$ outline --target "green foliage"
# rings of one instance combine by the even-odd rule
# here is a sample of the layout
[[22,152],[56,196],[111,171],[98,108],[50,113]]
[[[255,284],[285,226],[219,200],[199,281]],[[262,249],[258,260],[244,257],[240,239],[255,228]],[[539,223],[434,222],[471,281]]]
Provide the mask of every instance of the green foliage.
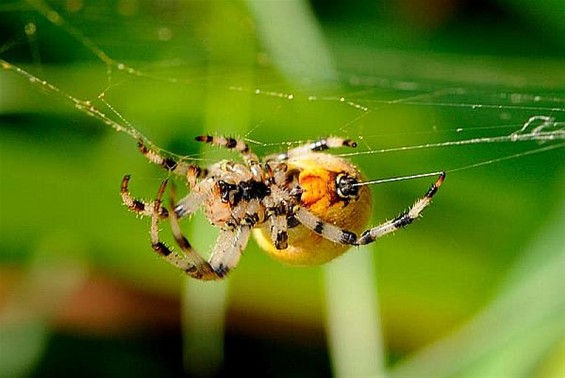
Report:
[[[383,342],[373,334],[356,341],[384,343],[380,357],[391,376],[477,377],[482,376],[558,376],[564,372],[557,356],[563,356],[564,276],[563,148],[448,173],[454,169],[539,149],[537,142],[489,143],[383,152],[377,150],[507,135],[517,130],[533,115],[553,116],[562,126],[565,114],[565,54],[559,1],[539,1],[534,8],[518,2],[487,2],[477,11],[439,3],[430,9],[411,8],[408,2],[313,2],[314,13],[306,2],[169,2],[132,1],[96,3],[19,1],[0,8],[0,57],[62,90],[58,93],[11,70],[0,71],[0,272],[19,271],[17,289],[10,289],[4,312],[10,315],[0,331],[0,359],[0,374],[41,372],[41,359],[57,316],[57,306],[85,284],[89,272],[101,272],[140,291],[177,299],[183,276],[153,255],[148,238],[149,220],[138,220],[120,204],[119,187],[123,174],[132,174],[131,192],[150,200],[167,173],[151,165],[137,152],[136,141],[75,107],[73,99],[87,100],[110,119],[137,130],[163,149],[199,160],[202,165],[234,155],[197,145],[192,137],[204,133],[246,137],[260,154],[281,151],[291,143],[337,134],[357,138],[361,154],[351,156],[370,180],[447,169],[447,181],[421,221],[359,253],[375,256],[366,278],[340,282],[352,293],[368,282],[376,303],[351,303],[359,313],[378,303],[381,315],[364,329],[383,332]],[[314,348],[328,328],[328,304],[344,300],[324,297],[329,291],[323,280],[333,276],[323,268],[289,268],[268,259],[252,242],[226,287],[217,290],[195,286],[185,289],[185,339],[201,341],[207,332],[195,336],[194,320],[207,296],[228,297],[215,308],[226,318],[228,333],[267,339],[272,346],[285,339]],[[427,179],[374,186],[374,224],[394,216],[427,190]],[[214,244],[215,230],[198,217],[183,224],[191,242],[205,253]],[[180,195],[185,184],[177,178]]]

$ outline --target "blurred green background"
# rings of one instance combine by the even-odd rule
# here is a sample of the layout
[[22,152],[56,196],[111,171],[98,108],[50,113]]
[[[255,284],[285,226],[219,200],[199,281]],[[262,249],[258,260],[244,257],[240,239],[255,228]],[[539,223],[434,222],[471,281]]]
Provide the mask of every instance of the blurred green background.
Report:
[[[9,0],[0,5],[0,58],[9,63],[0,75],[0,376],[224,376],[250,372],[271,376],[557,377],[565,375],[565,221],[563,147],[463,170],[448,171],[561,143],[490,143],[384,152],[378,150],[509,135],[534,116],[553,117],[557,137],[565,119],[565,4],[558,0],[532,2],[499,0],[349,1],[68,1]],[[161,148],[208,164],[233,155],[193,143],[194,136],[204,133],[245,137],[259,154],[285,150],[291,144],[334,134],[358,139],[360,154],[350,156],[370,180],[447,169],[447,180],[423,219],[365,249],[351,252],[324,267],[292,268],[271,260],[251,241],[238,267],[225,282],[202,284],[189,280],[152,254],[149,239],[149,219],[138,219],[121,205],[119,186],[123,175],[132,174],[131,190],[141,198],[152,198],[167,173],[144,160],[129,135],[117,132],[75,106],[73,99],[87,101],[120,125],[137,129]],[[374,225],[396,215],[423,194],[433,179],[429,178],[373,186]],[[213,244],[216,230],[198,216],[183,224],[190,241],[205,253]],[[20,67],[41,80],[31,80],[13,66]],[[167,225],[162,225],[164,237],[170,242]]]

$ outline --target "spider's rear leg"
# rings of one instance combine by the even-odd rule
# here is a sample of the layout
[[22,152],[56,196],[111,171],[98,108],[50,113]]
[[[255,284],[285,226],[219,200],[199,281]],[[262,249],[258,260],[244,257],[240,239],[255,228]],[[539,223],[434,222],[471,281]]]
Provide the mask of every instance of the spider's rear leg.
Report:
[[353,232],[343,229],[330,223],[324,221],[301,206],[295,214],[295,218],[303,225],[315,233],[320,235],[325,238],[336,243],[350,245],[355,245],[357,241],[357,235]]
[[361,245],[368,244],[383,236],[408,225],[418,218],[426,207],[430,204],[433,197],[441,186],[445,178],[445,172],[442,172],[434,184],[429,189],[423,197],[419,199],[406,211],[402,213],[395,218],[382,224],[372,228],[362,233],[356,244]]
[[304,208],[300,208],[295,215],[297,220],[307,228],[329,240],[337,243],[351,245],[362,245],[371,243],[383,236],[408,225],[414,220],[418,218],[425,208],[430,204],[432,199],[445,179],[445,173],[442,172],[436,181],[430,188],[423,197],[417,200],[409,209],[393,219],[370,229],[362,233],[359,238],[355,233],[325,222]]

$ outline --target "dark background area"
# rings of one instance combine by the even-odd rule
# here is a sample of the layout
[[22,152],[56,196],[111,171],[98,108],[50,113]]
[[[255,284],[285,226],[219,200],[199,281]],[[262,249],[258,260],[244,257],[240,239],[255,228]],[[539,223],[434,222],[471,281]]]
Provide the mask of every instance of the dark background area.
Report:
[[[349,255],[330,263],[331,267],[292,268],[268,258],[252,241],[236,270],[216,295],[192,284],[152,253],[148,238],[149,222],[130,215],[120,203],[119,186],[123,174],[132,174],[132,190],[142,198],[152,198],[166,172],[148,164],[137,151],[135,141],[76,108],[71,99],[87,100],[123,126],[129,123],[165,150],[201,159],[203,165],[233,155],[200,146],[192,138],[203,133],[243,136],[265,143],[252,145],[261,155],[285,149],[287,141],[303,141],[334,134],[363,138],[353,160],[370,179],[452,169],[523,153],[522,157],[451,173],[423,220],[371,246],[371,259],[352,264],[371,266],[369,276],[380,318],[372,319],[382,336],[383,358],[389,376],[479,377],[488,374],[542,377],[562,373],[565,272],[563,268],[563,148],[527,156],[528,152],[552,143],[492,143],[376,154],[370,150],[505,135],[517,130],[532,116],[553,117],[562,130],[565,98],[565,9],[561,1],[363,1],[328,1],[296,2],[308,17],[298,17],[278,2],[258,7],[251,2],[113,1],[10,1],[0,6],[0,58],[63,90],[63,96],[9,68],[0,73],[0,376],[157,376],[262,374],[268,376],[339,376],[339,353],[329,347],[329,302],[328,283],[335,265],[349,266]],[[428,179],[374,186],[374,225],[395,215],[426,191]],[[216,231],[201,218],[184,223],[188,235],[204,252],[212,246]],[[194,318],[212,319],[218,312],[222,344],[218,348],[193,342],[207,333]],[[193,307],[195,292],[227,299],[215,307]],[[352,278],[348,308],[354,312],[370,305],[355,301],[359,290]],[[190,367],[199,355],[219,355],[210,366]],[[348,101],[366,107],[366,112],[342,104]],[[375,335],[362,335],[356,345],[362,345]],[[294,93],[292,102],[280,94]],[[129,73],[120,64],[136,69]]]

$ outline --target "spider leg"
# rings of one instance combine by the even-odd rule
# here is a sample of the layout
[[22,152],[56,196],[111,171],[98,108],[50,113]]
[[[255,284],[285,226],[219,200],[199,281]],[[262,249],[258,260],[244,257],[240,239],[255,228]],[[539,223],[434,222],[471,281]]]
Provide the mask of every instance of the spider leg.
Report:
[[228,274],[238,263],[243,251],[246,247],[251,233],[251,226],[244,225],[231,230],[225,229],[221,229],[213,250],[210,256],[209,263],[217,277],[217,278],[221,278]]
[[204,260],[190,244],[187,239],[182,233],[176,215],[173,211],[170,219],[172,231],[176,242],[184,253],[184,260],[181,265],[174,261],[169,261],[180,268],[192,277],[203,280],[213,280],[223,278],[238,264],[242,251],[246,247],[250,234],[250,227],[246,226],[237,227],[233,230],[221,229],[214,248],[210,256],[209,261]]
[[325,222],[321,219],[313,214],[309,211],[301,207],[296,211],[295,216],[296,220],[307,228],[327,239],[340,244],[357,245],[357,235],[350,231],[342,229],[341,228],[330,223]]
[[141,140],[138,140],[138,148],[143,155],[151,162],[160,166],[172,173],[185,177],[191,188],[196,184],[196,179],[203,178],[207,175],[207,170],[203,169],[196,165],[175,159],[169,156],[165,156],[150,147]]
[[262,180],[263,175],[258,156],[251,151],[247,143],[242,140],[229,137],[217,136],[204,135],[194,138],[198,141],[236,151],[241,154],[245,162],[250,169],[255,179],[259,181]]
[[154,205],[150,231],[151,235],[152,247],[156,253],[162,257],[171,264],[183,271],[188,275],[196,279],[209,280],[220,278],[205,260],[193,250],[188,241],[181,233],[175,213],[171,211],[170,216],[171,225],[175,239],[180,247],[186,254],[180,254],[174,251],[160,241],[158,224],[160,218],[158,212],[161,205],[162,199],[167,183],[166,179],[160,186]]
[[[122,179],[121,186],[121,195],[123,203],[127,206],[129,210],[133,212],[142,216],[153,216],[155,207],[155,201],[146,202],[134,198],[129,191],[128,186],[131,176],[127,175]],[[166,208],[159,206],[157,211],[159,218],[163,219],[168,217],[168,212]]]
[[269,218],[270,223],[271,239],[275,248],[280,250],[288,248],[288,244],[287,217],[284,215],[276,215]]
[[339,137],[328,137],[314,142],[305,144],[294,148],[285,153],[270,156],[265,159],[267,160],[272,159],[280,161],[288,160],[301,155],[308,152],[318,152],[327,150],[332,148],[349,147],[357,148],[357,143],[351,139],[347,139]]
[[414,220],[418,218],[424,209],[430,204],[433,197],[445,179],[445,173],[441,173],[439,177],[422,198],[418,199],[409,209],[393,219],[363,232],[359,238],[355,233],[323,221],[304,208],[300,208],[295,215],[296,219],[307,228],[329,240],[342,244],[357,245],[362,245],[371,243],[383,236],[408,225]]
[[[193,189],[188,195],[183,198],[177,203],[172,203],[172,208],[177,218],[183,218],[188,216],[195,212],[205,199],[207,193],[212,193],[213,187],[214,186],[213,182],[204,180],[198,183],[198,186]],[[174,193],[172,190],[171,195],[171,199],[174,198]]]
[[410,208],[399,215],[394,219],[372,228],[362,233],[356,244],[361,245],[370,243],[383,236],[408,225],[418,218],[426,207],[430,204],[433,197],[437,192],[444,180],[446,175],[443,171],[433,185],[429,189],[424,196],[416,201]]
[[196,141],[202,142],[216,146],[233,150],[237,151],[245,157],[258,161],[258,157],[252,152],[246,142],[242,140],[229,137],[218,136],[202,135],[195,138]]
[[[215,280],[225,277],[238,263],[242,251],[246,246],[249,238],[252,225],[244,225],[231,229],[222,229],[208,262],[192,247],[187,238],[183,235],[178,222],[177,208],[169,213],[169,218],[173,235],[183,254],[175,252],[160,241],[158,223],[160,218],[158,212],[161,207],[162,198],[168,181],[164,181],[159,189],[154,205],[151,226],[151,237],[153,249],[170,263],[183,271],[191,277],[202,280]],[[195,197],[192,193],[184,199],[189,208],[196,209],[201,203],[201,197]],[[171,198],[173,207],[175,200]],[[187,211],[184,215],[190,215]]]
[[[287,214],[289,213],[288,206],[284,200],[280,201],[276,203],[272,200],[266,200],[267,215],[269,222],[271,240],[276,249],[280,250],[288,248],[288,219]],[[273,189],[273,195],[278,197],[276,198],[283,198],[275,186]]]
[[276,249],[280,250],[288,248],[288,227],[287,222],[288,222],[286,214],[282,212],[282,206],[276,206],[269,204],[267,212],[267,216],[269,221],[270,234],[271,240]]

